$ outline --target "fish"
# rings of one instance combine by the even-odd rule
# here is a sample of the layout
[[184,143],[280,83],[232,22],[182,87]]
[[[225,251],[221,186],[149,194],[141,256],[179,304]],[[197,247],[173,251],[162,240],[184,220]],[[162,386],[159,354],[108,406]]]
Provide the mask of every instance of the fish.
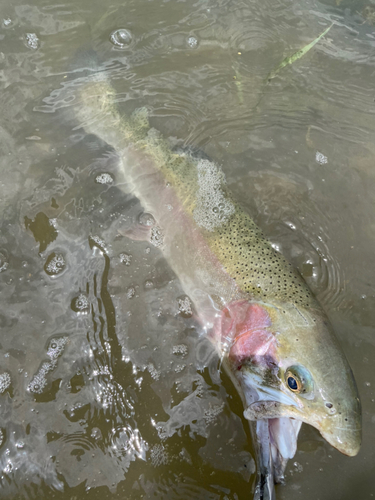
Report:
[[159,248],[178,277],[185,292],[192,302],[203,331],[217,349],[221,368],[227,372],[243,402],[245,419],[249,422],[251,434],[256,454],[257,478],[254,494],[254,500],[275,500],[275,484],[283,482],[287,462],[296,454],[298,434],[302,423],[314,426],[329,444],[345,455],[356,456],[361,446],[361,404],[352,371],[325,312],[299,273],[269,242],[244,208],[235,200],[228,187],[223,171],[214,161],[203,156],[199,158],[185,150],[176,149],[156,130],[150,126],[147,108],[140,108],[130,116],[122,116],[116,104],[116,92],[103,74],[98,74],[78,87],[74,104],[78,126],[99,137],[115,149],[120,163],[116,183],[138,197],[146,213],[152,214],[146,224],[136,224],[124,233],[132,239],[146,239]]

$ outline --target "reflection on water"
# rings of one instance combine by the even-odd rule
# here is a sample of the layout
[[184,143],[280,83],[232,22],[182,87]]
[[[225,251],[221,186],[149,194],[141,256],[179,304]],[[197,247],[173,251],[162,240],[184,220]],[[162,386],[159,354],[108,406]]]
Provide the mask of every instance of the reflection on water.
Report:
[[[286,486],[277,488],[278,499],[336,499],[367,498],[375,494],[372,482],[374,455],[374,269],[374,105],[373,84],[375,32],[370,2],[243,2],[202,0],[195,2],[131,1],[97,5],[84,1],[52,5],[38,0],[32,4],[6,3],[0,17],[0,108],[0,197],[1,219],[0,242],[0,489],[2,498],[103,498],[176,498],[250,499],[255,469],[248,427],[242,416],[242,405],[229,380],[219,370],[218,358],[201,332],[183,289],[155,246],[122,236],[144,212],[119,174],[117,154],[99,138],[86,134],[74,115],[75,89],[96,67],[107,73],[116,89],[118,103],[124,114],[147,105],[153,126],[180,145],[191,145],[221,164],[236,198],[248,209],[276,246],[299,268],[327,310],[356,374],[364,410],[364,445],[358,457],[349,460],[335,451],[311,428],[303,427],[295,460],[288,465]],[[287,67],[266,85],[265,78],[283,59],[314,39],[330,22],[336,22],[329,33],[307,56]]]

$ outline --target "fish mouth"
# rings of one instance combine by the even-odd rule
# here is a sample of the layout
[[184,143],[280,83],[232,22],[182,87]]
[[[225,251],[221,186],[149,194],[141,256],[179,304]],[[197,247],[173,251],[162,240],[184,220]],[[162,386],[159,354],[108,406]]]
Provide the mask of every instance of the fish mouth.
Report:
[[278,483],[284,483],[284,476],[285,470],[288,460],[294,456],[297,448],[297,438],[302,422],[292,418],[282,417],[277,418],[261,419],[255,421],[250,421],[250,426],[254,444],[255,444],[257,460],[257,482],[254,494],[254,500],[276,500],[274,485]]
[[361,430],[360,409],[340,412],[337,415],[315,418],[310,415],[308,419],[304,414],[303,409],[294,404],[288,404],[279,401],[263,399],[251,402],[244,412],[244,417],[249,421],[257,458],[257,470],[258,476],[254,500],[275,500],[274,483],[284,483],[284,474],[288,460],[294,457],[297,447],[298,434],[303,421],[317,428],[325,440],[332,446],[342,453],[348,456],[354,456],[358,453],[361,443]]
[[346,428],[341,428],[342,432],[337,432],[337,428],[336,426],[334,435],[331,430],[320,430],[321,434],[328,443],[339,451],[343,454],[348,456],[353,457],[357,455],[360,449],[361,443],[361,426],[354,429],[351,426]]
[[[244,412],[244,416],[249,422],[257,460],[257,482],[254,494],[254,500],[276,500],[274,484],[284,483],[284,474],[288,460],[294,457],[297,449],[297,440],[302,421],[298,416],[299,411],[293,398],[286,394],[281,393],[277,389],[253,387],[246,393],[245,398],[249,404]],[[291,417],[295,414],[296,418]]]
[[271,421],[280,418],[287,418],[294,421],[304,422],[315,427],[329,444],[343,454],[352,457],[357,455],[360,449],[362,431],[360,406],[356,409],[347,409],[334,415],[328,416],[313,416],[311,413],[307,418],[304,414],[301,408],[291,405],[284,404],[278,401],[268,400],[262,400],[251,403],[244,412],[244,417],[250,421],[257,421],[262,419],[266,419]]
[[357,407],[347,409],[332,416],[328,419],[324,419],[315,426],[327,442],[332,446],[345,455],[352,457],[358,454],[361,444],[362,431],[361,418],[361,411],[359,399]]

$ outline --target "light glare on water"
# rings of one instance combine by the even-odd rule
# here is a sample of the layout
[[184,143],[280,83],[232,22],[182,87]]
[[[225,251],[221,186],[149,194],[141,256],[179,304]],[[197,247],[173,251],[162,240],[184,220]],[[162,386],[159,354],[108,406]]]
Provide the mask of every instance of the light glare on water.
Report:
[[[373,86],[375,30],[371,3],[339,1],[237,3],[229,0],[188,2],[132,1],[96,5],[85,1],[56,4],[36,0],[33,4],[8,3],[0,14],[0,83],[1,87],[0,152],[0,327],[0,497],[5,498],[249,499],[255,480],[254,453],[241,401],[228,377],[219,370],[220,362],[194,314],[194,307],[160,252],[165,235],[135,197],[119,170],[120,155],[98,137],[87,134],[73,111],[78,106],[77,89],[96,71],[106,73],[116,91],[116,102],[124,116],[146,106],[152,126],[183,152],[188,146],[202,158],[206,174],[217,175],[210,165],[220,165],[236,200],[242,203],[277,248],[301,271],[328,313],[355,373],[363,405],[364,442],[358,457],[349,459],[334,451],[312,427],[303,426],[296,456],[287,467],[286,485],[277,488],[277,500],[370,498],[375,492],[373,484],[375,393],[374,359],[375,355],[374,197],[375,114]],[[231,206],[205,189],[195,216],[210,228],[231,214]],[[285,58],[308,44],[333,22],[333,28],[304,57],[282,69],[268,84],[265,77]],[[153,229],[152,243],[129,237],[137,223]]]

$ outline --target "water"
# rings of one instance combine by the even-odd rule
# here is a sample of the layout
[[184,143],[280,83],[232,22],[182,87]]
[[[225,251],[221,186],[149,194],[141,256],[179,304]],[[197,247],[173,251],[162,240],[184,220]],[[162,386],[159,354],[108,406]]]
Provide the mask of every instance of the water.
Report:
[[[38,0],[31,4],[5,2],[0,12],[0,108],[0,198],[1,220],[0,243],[0,381],[0,489],[2,498],[250,499],[254,478],[253,450],[240,401],[226,375],[219,372],[217,356],[201,333],[183,290],[156,246],[120,236],[145,214],[134,196],[119,189],[116,154],[100,139],[86,134],[74,116],[74,88],[98,65],[111,77],[121,110],[126,114],[144,105],[150,110],[152,125],[166,137],[175,137],[180,145],[190,145],[221,165],[234,196],[246,207],[274,244],[300,269],[326,309],[353,368],[363,403],[364,444],[358,457],[349,459],[336,452],[310,427],[302,426],[297,455],[288,465],[286,486],[277,487],[278,500],[373,498],[375,398],[374,358],[375,354],[375,273],[373,263],[375,200],[374,156],[375,112],[373,85],[375,33],[372,2],[361,1],[243,2],[202,0],[195,2],[131,1],[106,4],[84,1],[54,4]],[[287,56],[309,43],[332,22],[336,24],[311,52],[266,83],[266,76]]]

